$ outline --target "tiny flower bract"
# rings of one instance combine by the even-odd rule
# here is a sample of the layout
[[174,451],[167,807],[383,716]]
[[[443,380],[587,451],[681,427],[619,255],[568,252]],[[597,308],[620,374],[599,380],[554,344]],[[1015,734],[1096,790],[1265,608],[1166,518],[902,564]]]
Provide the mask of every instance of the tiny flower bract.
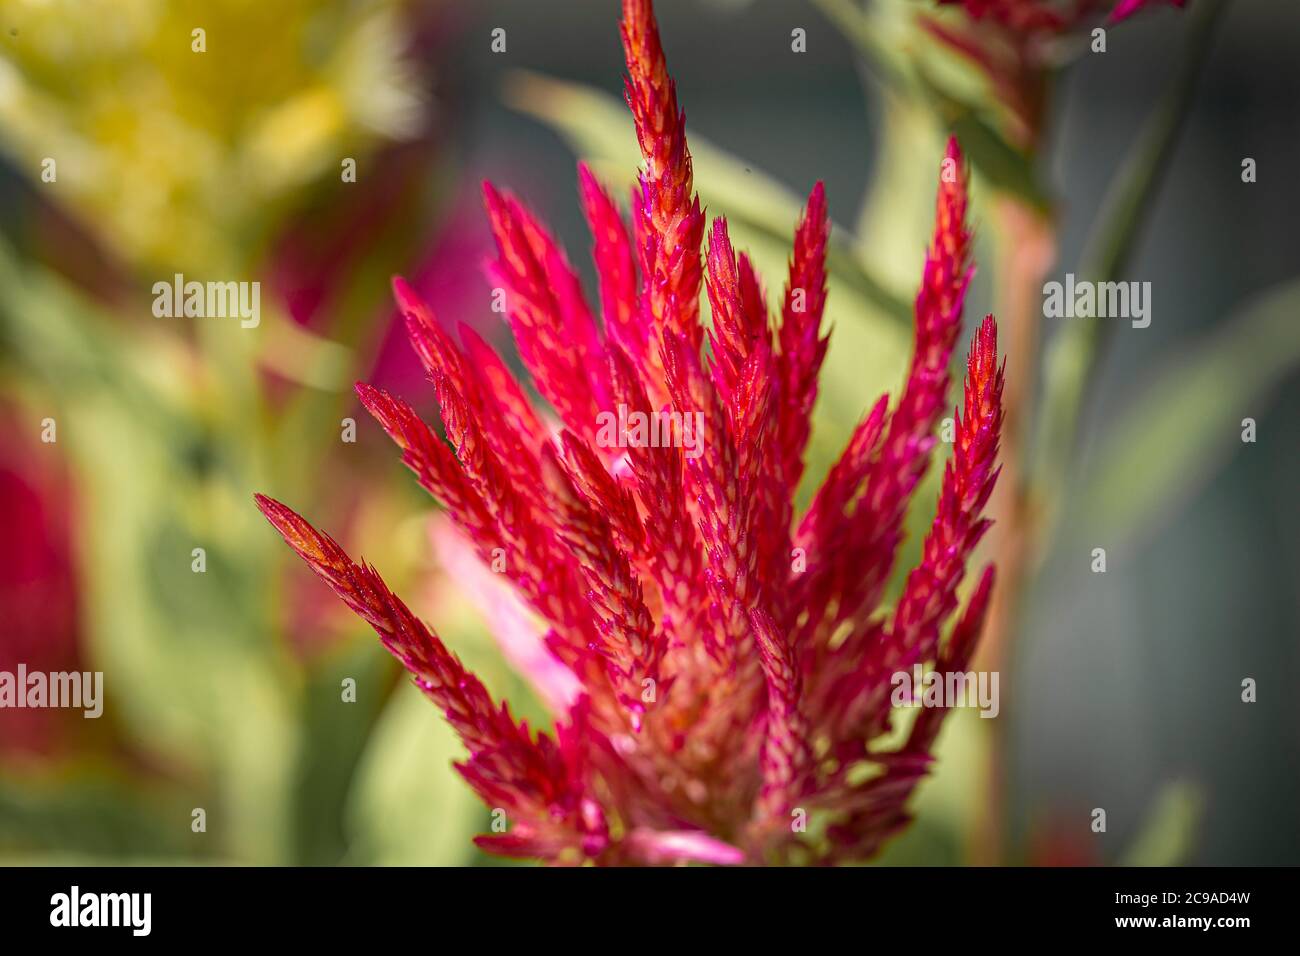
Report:
[[[955,140],[948,145],[915,317],[915,352],[902,395],[892,409],[883,396],[859,424],[804,516],[793,509],[826,340],[819,332],[826,295],[827,204],[820,183],[796,227],[785,293],[774,315],[748,256],[734,252],[725,219],[712,222],[704,258],[705,217],[694,191],[684,123],[649,0],[624,0],[622,32],[628,70],[626,93],[645,162],[633,192],[631,229],[589,170],[579,168],[580,197],[593,235],[603,323],[595,321],[573,269],[551,236],[517,199],[488,185],[484,194],[499,254],[489,271],[502,290],[519,354],[559,422],[534,407],[492,348],[462,325],[458,344],[400,278],[394,288],[413,343],[434,382],[446,442],[401,399],[360,383],[359,396],[486,564],[493,561],[547,625],[548,664],[528,676],[545,684],[561,665],[577,680],[551,737],[516,720],[379,578],[282,503],[258,495],[261,511],[323,580],[373,628],[462,737],[469,757],[457,768],[489,807],[504,809],[509,829],[477,838],[489,852],[554,862],[607,864],[843,862],[868,858],[908,820],[904,804],[926,769],[945,710],[923,709],[901,745],[885,753],[868,747],[891,727],[891,674],[930,662],[940,670],[966,669],[988,602],[994,574],[986,568],[946,641],[941,638],[970,554],[989,523],[981,514],[996,479],[1003,379],[991,315],[979,327],[967,359],[964,397],[932,527],[894,609],[880,607],[903,533],[904,512],[932,456],[971,273],[966,169]],[[699,455],[673,441],[599,440],[600,424],[617,412],[623,420],[665,414],[698,423]],[[701,291],[709,296],[713,320],[707,334],[699,315]]]

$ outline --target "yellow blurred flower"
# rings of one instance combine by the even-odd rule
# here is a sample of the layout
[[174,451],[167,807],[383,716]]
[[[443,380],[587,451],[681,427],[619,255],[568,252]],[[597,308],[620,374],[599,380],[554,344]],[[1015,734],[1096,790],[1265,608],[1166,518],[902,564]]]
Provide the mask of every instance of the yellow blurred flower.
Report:
[[8,0],[0,12],[0,146],[49,196],[101,239],[113,254],[137,266],[202,269],[236,264],[263,239],[267,226],[298,189],[325,175],[339,176],[345,159],[360,161],[381,142],[415,135],[422,115],[417,72],[404,55],[399,0]]

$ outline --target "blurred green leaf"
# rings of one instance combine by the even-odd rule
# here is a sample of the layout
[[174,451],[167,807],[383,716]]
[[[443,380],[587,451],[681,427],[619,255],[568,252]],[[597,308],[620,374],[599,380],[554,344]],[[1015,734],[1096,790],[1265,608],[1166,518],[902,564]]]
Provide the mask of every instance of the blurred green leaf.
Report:
[[994,187],[1018,197],[1031,207],[1045,212],[1051,204],[1046,190],[1039,181],[1030,158],[1013,147],[973,110],[952,102],[951,112],[946,112],[951,130],[968,156],[975,171]]
[[195,429],[188,424],[164,389],[160,389],[150,366],[159,356],[146,343],[128,344],[128,338],[115,333],[114,324],[59,277],[32,262],[21,262],[11,247],[0,239],[0,340],[6,357],[26,375],[61,392],[70,388],[80,392],[98,389],[108,390],[145,424],[161,433],[159,437],[189,448],[197,439]]
[[[106,712],[123,729],[132,746],[200,781],[193,799],[208,812],[210,837],[223,841],[215,852],[251,862],[284,862],[289,842],[289,787],[297,728],[291,719],[297,673],[267,628],[268,537],[241,487],[246,447],[256,442],[257,418],[233,401],[210,422],[187,401],[182,369],[157,368],[166,358],[166,338],[104,314],[62,280],[33,262],[21,264],[0,244],[0,337],[24,377],[45,385],[58,422],[58,440],[77,467],[79,530],[77,542],[88,659],[105,677]],[[192,571],[193,549],[204,548],[207,571]]]
[[174,859],[193,854],[204,855],[214,844],[191,832],[190,807],[177,791],[157,785],[143,786],[137,781],[128,781],[108,769],[87,764],[33,770],[22,774],[0,773],[0,859],[36,853],[71,853],[105,857],[115,863],[128,856]]
[[1120,865],[1162,867],[1186,865],[1194,846],[1195,834],[1203,814],[1203,799],[1197,788],[1185,781],[1177,781],[1164,787],[1158,795],[1141,830],[1124,855]]
[[450,764],[465,757],[463,746],[437,709],[412,684],[405,682],[394,692],[378,722],[358,768],[346,816],[353,841],[348,862],[370,865],[459,865],[473,861],[477,854],[470,838],[485,827],[486,818],[481,803]]
[[1153,375],[1145,393],[1103,439],[1074,517],[1095,530],[1099,540],[1131,538],[1147,532],[1178,511],[1203,483],[1241,446],[1241,419],[1263,417],[1271,391],[1300,365],[1300,280],[1279,286],[1201,342],[1168,360]]
[[[938,158],[944,156],[944,139],[930,115],[909,99],[888,98],[880,106],[874,118],[878,129],[878,142],[870,179],[856,226],[858,254],[874,273],[901,297],[911,297],[920,283],[923,259],[919,252],[927,247],[933,227],[936,185],[941,167]],[[935,157],[933,164],[918,162],[917,157]]]
[[[343,861],[347,851],[347,835],[344,823],[345,807],[356,770],[372,730],[385,704],[396,665],[368,633],[315,663],[303,695],[303,732],[296,784],[294,822],[296,837],[296,862],[302,865],[333,865]],[[343,700],[343,682],[347,677],[355,681],[356,698],[351,702]],[[437,715],[426,710],[426,718],[437,721]]]

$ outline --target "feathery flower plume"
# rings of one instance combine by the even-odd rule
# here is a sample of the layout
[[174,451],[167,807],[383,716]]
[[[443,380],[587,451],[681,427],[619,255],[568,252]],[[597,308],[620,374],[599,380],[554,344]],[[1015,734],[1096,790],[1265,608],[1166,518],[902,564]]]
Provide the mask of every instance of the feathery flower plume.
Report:
[[[987,568],[947,641],[942,636],[972,552],[989,523],[982,513],[997,476],[1002,382],[993,317],[985,318],[970,350],[955,446],[922,556],[892,612],[879,604],[902,534],[902,517],[932,454],[971,271],[967,169],[955,140],[944,157],[933,234],[915,307],[915,355],[898,403],[881,398],[862,421],[803,517],[792,513],[827,338],[822,335],[829,223],[823,187],[817,183],[797,224],[781,307],[773,313],[749,256],[734,249],[725,219],[714,220],[703,257],[704,219],[693,189],[685,129],[649,0],[624,0],[622,33],[629,75],[626,89],[645,163],[633,196],[631,230],[605,189],[580,165],[578,192],[593,235],[603,322],[597,322],[564,253],[519,200],[488,185],[484,194],[499,253],[488,273],[506,292],[508,318],[521,355],[549,409],[535,408],[492,348],[462,325],[458,343],[400,278],[394,292],[438,399],[445,439],[399,398],[358,383],[359,398],[397,445],[420,483],[445,506],[464,544],[546,623],[532,651],[518,609],[496,616],[509,654],[557,710],[555,735],[535,732],[512,716],[378,577],[282,503],[258,495],[259,508],[317,575],[372,627],[461,736],[470,756],[456,768],[486,803],[507,813],[508,832],[478,838],[489,851],[565,864],[838,862],[868,858],[907,820],[906,801],[927,768],[944,709],[925,710],[896,751],[870,747],[890,725],[891,672],[918,665],[965,668],[980,631],[994,576]],[[698,308],[701,290],[711,299],[707,357]]]

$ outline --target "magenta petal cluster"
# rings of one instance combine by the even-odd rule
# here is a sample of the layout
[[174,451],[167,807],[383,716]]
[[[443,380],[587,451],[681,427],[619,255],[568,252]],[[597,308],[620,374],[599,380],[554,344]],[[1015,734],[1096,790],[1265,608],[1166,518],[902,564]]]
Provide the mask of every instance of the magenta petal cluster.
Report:
[[[981,515],[996,479],[1003,379],[992,316],[981,323],[968,353],[964,390],[934,521],[894,607],[881,604],[903,535],[905,513],[937,445],[971,271],[967,168],[954,140],[941,161],[934,229],[915,306],[915,352],[900,398],[871,407],[802,516],[794,508],[827,339],[821,333],[829,226],[824,189],[816,185],[797,224],[785,287],[774,308],[748,255],[735,249],[724,218],[707,222],[694,188],[684,123],[649,0],[623,0],[626,91],[644,161],[632,193],[630,221],[585,167],[578,174],[599,277],[599,320],[563,250],[520,200],[489,185],[484,195],[498,251],[489,276],[503,296],[518,352],[546,406],[538,407],[492,348],[464,325],[454,336],[401,279],[394,286],[413,343],[431,378],[441,413],[441,435],[400,398],[360,383],[357,394],[484,564],[504,577],[541,622],[538,654],[516,654],[548,701],[564,701],[552,734],[535,732],[512,715],[378,576],[283,504],[258,495],[261,511],[322,579],[371,626],[460,735],[469,754],[457,769],[489,807],[503,811],[507,829],[477,838],[489,852],[562,864],[831,863],[867,859],[908,820],[905,804],[926,770],[945,709],[923,709],[899,742],[879,746],[892,724],[891,675],[919,666],[966,669],[987,607],[994,575],[986,568],[945,639],[969,558],[989,522]],[[712,322],[701,324],[701,295],[707,295]]]
[[979,20],[989,19],[1011,30],[1023,33],[1045,32],[1050,33],[1063,33],[1094,17],[1107,12],[1106,20],[1111,23],[1118,23],[1147,8],[1159,5],[1184,7],[1188,0],[1059,0],[938,0],[940,4],[962,5],[972,18]]

